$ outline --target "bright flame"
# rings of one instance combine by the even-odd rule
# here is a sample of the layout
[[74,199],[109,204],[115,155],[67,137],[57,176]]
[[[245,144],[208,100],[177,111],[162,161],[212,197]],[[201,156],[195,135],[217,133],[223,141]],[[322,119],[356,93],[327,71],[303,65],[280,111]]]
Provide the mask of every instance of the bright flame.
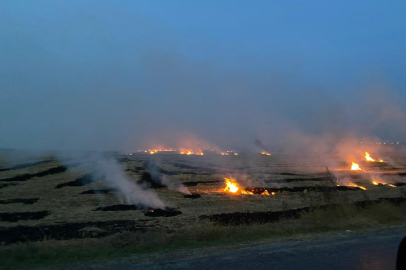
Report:
[[352,163],[351,170],[361,170],[361,169],[357,163],[353,162]]
[[147,150],[137,150],[137,152],[142,152],[152,154],[154,154],[162,152],[172,152],[176,150],[170,149],[149,149]]
[[268,196],[272,194],[273,195],[275,195],[275,192],[269,193],[268,190],[265,189],[262,193],[255,191],[247,190],[240,188],[233,178],[225,178],[224,177],[226,186],[223,191],[225,192],[229,192],[235,194],[253,195],[257,194],[258,195],[266,195]]
[[[163,147],[156,147],[156,148],[144,150],[137,150],[138,153],[142,152],[147,153],[152,155],[157,153],[166,152],[171,152],[175,153],[176,152],[183,155],[204,155],[203,149],[200,147],[184,147],[173,149],[174,148],[169,148],[167,149]],[[221,155],[234,155],[236,156],[240,154],[238,153],[230,150],[226,151],[222,151],[218,149],[211,149],[211,152]]]
[[186,155],[204,155],[204,154],[201,150],[195,151],[194,151],[191,149],[182,149],[178,152],[183,155],[185,154]]
[[357,187],[363,190],[367,190],[365,187],[357,185],[353,183],[350,183],[349,186],[352,187]]
[[261,154],[264,155],[270,156],[271,154],[265,151],[262,151]]
[[[365,152],[365,159],[368,161],[375,162],[376,160],[372,158],[368,152]],[[376,161],[378,162],[384,162],[384,160],[380,159],[378,160]]]
[[393,187],[397,187],[395,185],[391,184],[384,183],[380,183],[375,181],[371,182],[374,183],[372,184],[377,186],[378,185],[383,185]]
[[235,182],[234,182],[232,178],[231,179],[227,178],[223,178],[225,179],[226,187],[224,189],[225,192],[237,193],[239,189],[239,188]]
[[241,189],[241,194],[250,195],[254,195],[254,193],[250,191],[242,190]]
[[[267,191],[269,190],[266,190],[260,195],[269,195],[271,194]],[[272,192],[272,196],[273,195],[276,193]]]
[[368,152],[365,152],[365,158],[367,161],[371,161],[374,162],[375,161],[370,155]]

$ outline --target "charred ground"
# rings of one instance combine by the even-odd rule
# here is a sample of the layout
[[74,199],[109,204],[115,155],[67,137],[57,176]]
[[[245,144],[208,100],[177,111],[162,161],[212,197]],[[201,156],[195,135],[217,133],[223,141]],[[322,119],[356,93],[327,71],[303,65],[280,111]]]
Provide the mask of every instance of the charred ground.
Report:
[[[68,169],[55,159],[6,167],[0,171],[0,229],[1,241],[7,245],[27,241],[39,241],[45,239],[57,239],[98,238],[125,231],[150,232],[170,232],[195,225],[214,224],[222,226],[256,224],[274,222],[284,219],[297,219],[303,214],[314,210],[329,211],[342,204],[360,209],[384,202],[393,205],[402,205],[406,196],[404,184],[406,172],[402,167],[396,168],[387,164],[363,164],[370,171],[378,170],[386,176],[396,176],[396,188],[382,185],[374,185],[360,173],[347,173],[350,179],[365,186],[368,190],[363,190],[357,187],[337,186],[322,161],[316,157],[307,157],[299,162],[293,162],[289,156],[266,156],[260,155],[214,156],[152,155],[139,155],[117,157],[130,177],[136,182],[154,190],[167,205],[166,209],[150,209],[144,206],[124,204],[117,190],[105,186],[103,179],[95,179],[93,171],[85,165],[76,165]],[[240,176],[241,185],[252,191],[255,195],[238,195],[223,193],[224,183],[223,177],[228,174]],[[161,183],[159,177],[162,173],[188,187],[192,194],[184,194],[169,190]],[[397,164],[405,163],[403,157],[391,157],[397,160]],[[275,195],[266,196],[261,195],[265,190]]]

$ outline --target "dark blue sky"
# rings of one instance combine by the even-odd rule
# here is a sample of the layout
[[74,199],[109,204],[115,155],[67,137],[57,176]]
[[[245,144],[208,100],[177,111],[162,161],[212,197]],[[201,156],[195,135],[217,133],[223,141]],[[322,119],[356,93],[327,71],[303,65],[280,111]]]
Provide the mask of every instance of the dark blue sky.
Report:
[[298,65],[312,79],[316,79],[326,82],[333,80],[337,82],[350,79],[371,72],[381,72],[400,85],[406,82],[402,73],[405,69],[406,55],[404,49],[406,45],[406,21],[404,17],[406,10],[406,3],[399,1],[384,2],[380,1],[207,1],[197,4],[193,1],[168,1],[154,2],[143,1],[133,6],[134,10],[177,35],[178,50],[183,54],[201,60],[216,58],[220,59],[234,68],[246,69],[239,64],[246,57],[252,58],[264,65],[281,65],[283,69],[291,69],[290,65]]
[[217,144],[239,145],[243,141],[251,142],[258,137],[265,141],[277,141],[291,133],[311,134],[338,133],[348,131],[367,136],[401,140],[406,133],[405,127],[406,49],[406,3],[401,1],[43,1],[1,1],[0,8],[0,124],[2,128],[0,147],[27,147],[52,148],[56,147],[126,149],[141,146],[153,134],[159,134],[157,140],[163,141],[174,134],[191,133]]

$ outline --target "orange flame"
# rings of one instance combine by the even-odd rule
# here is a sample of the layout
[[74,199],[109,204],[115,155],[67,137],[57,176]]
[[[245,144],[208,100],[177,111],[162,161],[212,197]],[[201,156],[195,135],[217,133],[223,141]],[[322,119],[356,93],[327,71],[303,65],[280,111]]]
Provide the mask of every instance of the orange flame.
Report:
[[250,195],[254,195],[254,193],[250,191],[242,190],[241,188],[241,194]]
[[368,161],[374,162],[375,161],[370,155],[368,152],[365,152],[365,159]]
[[142,152],[152,154],[154,154],[162,152],[173,152],[176,150],[170,149],[150,149],[146,150],[137,150],[137,152]]
[[254,193],[253,191],[247,190],[240,188],[236,182],[233,178],[225,178],[224,177],[226,186],[223,191],[226,192],[228,192],[234,194],[254,195],[256,194],[261,195],[275,195],[275,191],[270,194],[266,189],[261,193]]
[[271,154],[265,151],[262,151],[261,154],[264,155],[271,156]]
[[[372,158],[368,152],[365,152],[365,158],[366,160],[371,162],[375,162],[376,160]],[[382,159],[378,159],[377,162],[384,162],[384,160]]]
[[363,190],[367,190],[365,187],[357,185],[353,183],[350,183],[349,186],[352,187],[357,187]]
[[382,182],[373,181],[373,183],[372,181],[373,185],[379,186],[377,185],[383,185],[393,187],[397,187],[395,185],[391,184],[389,184]]
[[357,163],[353,162],[352,163],[351,170],[362,170]]
[[223,178],[225,179],[226,187],[224,189],[225,192],[236,193],[239,191],[239,187],[238,186],[235,182],[234,179],[230,178]]
[[195,151],[191,149],[182,149],[178,152],[183,155],[183,154],[188,155],[204,155],[204,153],[200,150]]

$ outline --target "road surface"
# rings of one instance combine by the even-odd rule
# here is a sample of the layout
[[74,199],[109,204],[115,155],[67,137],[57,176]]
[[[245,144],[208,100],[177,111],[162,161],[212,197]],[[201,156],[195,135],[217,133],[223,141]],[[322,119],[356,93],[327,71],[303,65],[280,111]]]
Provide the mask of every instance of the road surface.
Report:
[[145,264],[132,264],[111,266],[110,270],[119,270],[142,269],[148,270],[173,269],[233,269],[237,270],[242,269],[254,269],[256,270],[267,269],[277,270],[282,269],[308,270],[321,269],[335,270],[342,269],[349,270],[353,269],[362,270],[383,270],[395,269],[397,252],[398,246],[402,238],[406,235],[406,231],[402,230],[398,231],[381,232],[364,235],[351,235],[347,237],[322,240],[293,242],[244,248],[237,250],[232,250],[224,251],[214,254],[201,257],[184,259],[174,261],[168,260]]

